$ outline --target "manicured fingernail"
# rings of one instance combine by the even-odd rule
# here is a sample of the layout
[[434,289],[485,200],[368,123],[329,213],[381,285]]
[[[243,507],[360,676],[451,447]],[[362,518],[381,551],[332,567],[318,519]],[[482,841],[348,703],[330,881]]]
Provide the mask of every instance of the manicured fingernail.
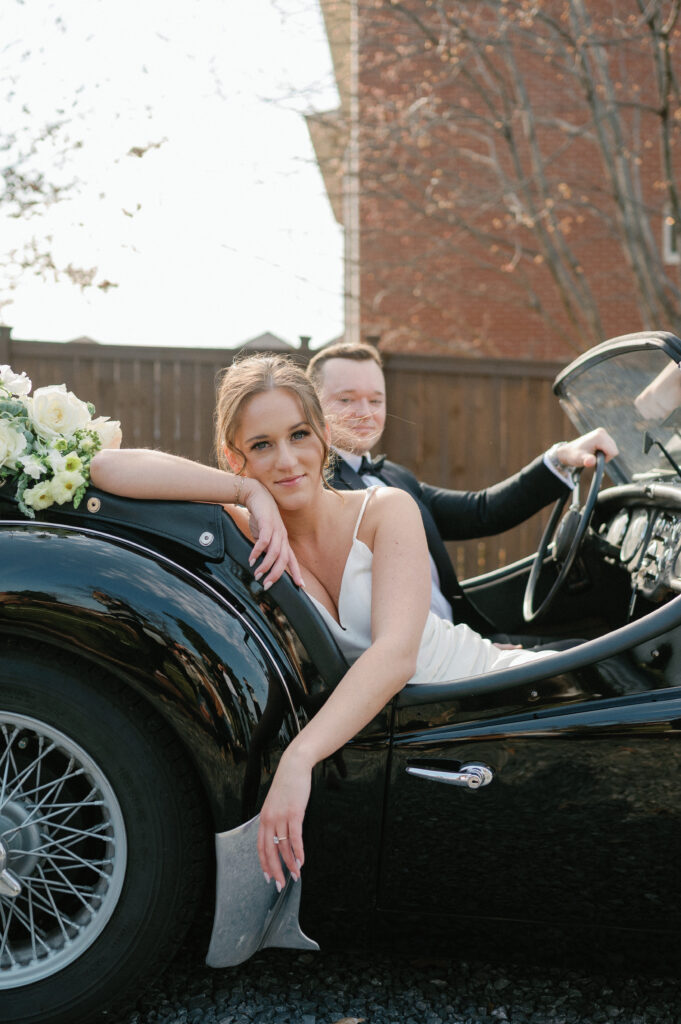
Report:
[[260,579],[262,577],[263,573],[261,570],[257,570],[254,574],[254,578],[256,581]]
[[249,566],[251,566],[254,564],[255,560],[255,558],[251,557],[249,557],[248,564],[249,562]]
[[293,878],[294,882],[298,882],[299,881],[300,875],[294,872],[291,872],[291,877]]
[[267,580],[263,585],[263,589],[266,591],[272,586],[272,582],[271,580]]
[[299,870],[302,868],[302,864],[300,860],[297,858],[295,858],[295,862]]
[[269,874],[265,872],[264,873],[264,877],[267,885],[268,884],[269,884],[271,880],[271,878]]
[[275,882],[278,893],[281,893],[282,889],[283,888],[281,883],[278,880]]

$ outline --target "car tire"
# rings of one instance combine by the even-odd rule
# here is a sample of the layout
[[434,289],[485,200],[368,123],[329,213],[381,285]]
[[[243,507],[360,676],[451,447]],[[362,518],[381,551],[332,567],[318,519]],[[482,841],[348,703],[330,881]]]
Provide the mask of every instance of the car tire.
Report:
[[194,773],[172,732],[141,696],[94,666],[63,657],[44,659],[24,649],[3,643],[0,659],[0,995],[2,1024],[75,1024],[139,992],[139,983],[170,960],[191,922],[204,890],[212,845],[203,796]]

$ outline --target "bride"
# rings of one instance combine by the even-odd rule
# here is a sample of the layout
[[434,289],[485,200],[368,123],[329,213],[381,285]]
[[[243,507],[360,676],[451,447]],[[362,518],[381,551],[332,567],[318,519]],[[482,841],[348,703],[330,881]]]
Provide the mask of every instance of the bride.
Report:
[[284,752],[261,812],[258,848],[265,879],[281,889],[285,881],[280,856],[297,881],[304,859],[302,823],[309,796],[312,768],[356,735],[405,684],[448,681],[542,657],[527,650],[501,650],[465,625],[454,625],[430,613],[430,579],[427,544],[418,507],[407,492],[387,487],[339,493],[324,485],[329,456],[328,433],[319,401],[310,381],[296,364],[277,356],[254,356],[233,364],[224,374],[217,404],[216,439],[221,469],[215,469],[161,452],[130,449],[100,451],[92,461],[91,480],[100,489],[135,498],[197,500],[224,504],[241,529],[253,539],[251,566],[262,556],[254,574],[268,589],[286,570],[316,605],[351,666],[326,702]]

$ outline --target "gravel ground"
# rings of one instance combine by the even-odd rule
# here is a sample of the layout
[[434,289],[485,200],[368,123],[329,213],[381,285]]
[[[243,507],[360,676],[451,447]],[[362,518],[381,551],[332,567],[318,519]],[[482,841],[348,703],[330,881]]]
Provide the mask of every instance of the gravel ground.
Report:
[[381,955],[316,954],[274,950],[261,953],[238,969],[213,971],[205,967],[198,951],[185,948],[167,971],[138,1001],[135,1010],[122,1017],[105,1016],[110,1024],[357,1024],[497,1024],[597,1024],[610,1021],[620,1024],[677,1024],[681,1019],[681,980],[646,977],[618,978],[553,968],[503,967],[481,963]]

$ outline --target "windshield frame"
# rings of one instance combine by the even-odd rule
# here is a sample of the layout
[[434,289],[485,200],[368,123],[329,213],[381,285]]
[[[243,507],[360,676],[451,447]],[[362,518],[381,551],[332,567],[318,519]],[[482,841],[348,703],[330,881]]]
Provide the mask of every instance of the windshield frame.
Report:
[[[681,480],[660,448],[659,441],[668,448],[670,433],[667,422],[673,415],[676,421],[672,435],[674,442],[673,458],[678,463],[681,458],[681,404],[673,408],[666,419],[644,416],[640,410],[641,384],[632,389],[625,373],[626,356],[632,353],[632,366],[636,361],[636,353],[651,353],[650,364],[656,368],[646,383],[653,384],[666,368],[676,364],[681,374],[681,340],[670,332],[656,331],[621,336],[601,344],[581,355],[557,375],[552,389],[580,435],[603,425],[612,435],[621,453],[608,464],[608,473],[615,483],[631,483],[637,480],[670,477]],[[609,414],[606,390],[609,383],[617,397],[617,417]],[[603,399],[600,405],[592,398],[599,380]],[[611,361],[611,381],[603,372],[602,363]],[[626,428],[617,429],[618,420],[626,419]],[[646,454],[643,448],[647,436],[651,443]]]

